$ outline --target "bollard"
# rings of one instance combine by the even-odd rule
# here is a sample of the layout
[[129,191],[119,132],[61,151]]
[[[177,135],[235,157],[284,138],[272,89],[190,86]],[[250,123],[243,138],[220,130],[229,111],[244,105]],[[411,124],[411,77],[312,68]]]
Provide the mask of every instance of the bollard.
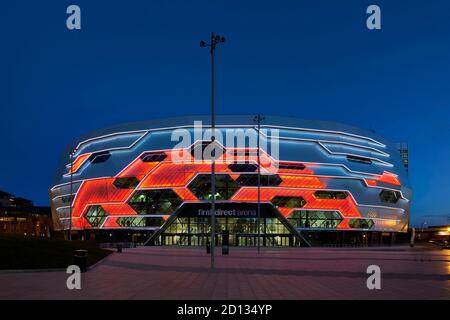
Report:
[[223,245],[222,248],[222,255],[228,255],[229,253],[229,246],[227,245]]
[[81,272],[86,272],[87,268],[87,261],[88,251],[86,250],[78,249],[80,250],[75,250],[74,255],[73,264],[78,266],[80,268]]

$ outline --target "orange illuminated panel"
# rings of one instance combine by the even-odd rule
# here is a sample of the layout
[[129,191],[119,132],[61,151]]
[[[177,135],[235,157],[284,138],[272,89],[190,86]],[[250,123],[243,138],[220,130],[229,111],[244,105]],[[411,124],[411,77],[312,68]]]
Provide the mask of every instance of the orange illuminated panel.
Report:
[[[348,196],[347,198],[343,199],[317,199],[313,195],[311,198],[305,199],[308,203],[303,208],[314,209],[339,210],[345,217],[360,217],[361,215],[352,197]],[[316,201],[311,201],[312,198],[316,199]]]
[[398,176],[392,173],[385,171],[384,171],[382,175],[377,176],[376,180],[370,179],[364,179],[368,186],[373,187],[377,186],[379,182],[381,182],[394,185],[399,186],[401,185],[400,181],[398,178]]
[[368,186],[373,186],[371,187],[377,186],[377,180],[365,179],[365,183],[366,182]]
[[339,224],[337,227],[337,229],[351,229],[349,225],[349,223],[350,219],[343,219]]
[[281,207],[277,207],[277,210],[285,217],[289,216],[292,212],[295,209],[291,208]]
[[117,176],[120,177],[138,177],[143,176],[149,173],[153,168],[159,164],[158,162],[144,162],[139,158],[134,161],[124,170]]
[[279,175],[282,180],[280,187],[286,187],[307,188],[312,188],[321,189],[326,187],[327,186],[323,183],[322,183],[320,179],[316,177],[304,176],[297,176]]
[[117,218],[115,217],[108,217],[105,222],[103,226],[103,228],[118,228],[121,226],[117,224]]
[[173,191],[176,192],[179,197],[184,201],[193,201],[198,200],[194,194],[188,189],[183,187],[184,188],[173,188]]
[[399,182],[398,176],[392,173],[385,171],[384,171],[382,175],[379,177],[378,181],[382,182],[399,186],[401,185],[400,180]]
[[78,171],[82,165],[86,162],[91,155],[93,153],[88,153],[80,155],[73,161],[72,167],[68,169],[70,170],[69,171],[68,174],[74,173]]
[[72,228],[75,229],[87,229],[92,228],[89,224],[84,218],[74,217],[72,219]]
[[139,188],[148,188],[171,187],[180,187],[185,186],[188,181],[197,173],[195,166],[176,163],[161,163],[160,166],[143,180]]
[[115,202],[124,202],[134,190],[132,189],[117,189],[113,184],[114,178],[100,178],[102,179],[88,180],[83,182],[78,192],[74,201],[72,212],[72,217],[81,217],[87,205],[93,204]]
[[[149,175],[143,180],[140,186],[141,189],[150,188],[173,187],[183,187],[199,172],[211,172],[211,163],[206,161],[201,162],[189,163],[162,163]],[[217,163],[215,168],[217,173],[225,172],[229,172],[228,165],[224,163]]]
[[119,204],[102,204],[102,207],[108,215],[137,215],[136,211],[131,207],[127,204],[117,203]]

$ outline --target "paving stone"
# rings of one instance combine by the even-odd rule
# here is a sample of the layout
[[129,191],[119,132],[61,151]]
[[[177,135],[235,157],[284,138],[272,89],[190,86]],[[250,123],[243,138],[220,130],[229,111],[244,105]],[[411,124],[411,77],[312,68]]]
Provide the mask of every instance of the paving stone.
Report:
[[[210,270],[210,257],[203,248],[157,247],[140,247],[132,249],[126,249],[120,254],[112,254],[92,269],[82,275],[82,290],[67,290],[66,285],[67,274],[59,271],[47,272],[22,272],[12,273],[0,272],[0,282],[2,286],[0,293],[0,299],[195,299],[378,299],[450,299],[450,251],[403,247],[372,248],[298,248],[262,249],[260,254],[253,248],[231,248],[229,256],[221,256],[220,250],[216,250],[215,269]],[[366,286],[367,275],[366,270],[369,265],[378,265],[381,269],[381,290],[368,290]]]

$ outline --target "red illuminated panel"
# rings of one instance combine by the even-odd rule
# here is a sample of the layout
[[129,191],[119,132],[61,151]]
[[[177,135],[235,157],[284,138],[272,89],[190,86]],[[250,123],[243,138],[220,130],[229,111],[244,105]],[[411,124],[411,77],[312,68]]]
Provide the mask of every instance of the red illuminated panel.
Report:
[[282,180],[280,187],[287,187],[308,188],[312,188],[321,189],[326,187],[327,186],[323,183],[322,183],[320,179],[316,177],[304,176],[297,176],[279,175]]
[[337,229],[350,229],[349,223],[350,219],[343,219],[339,224],[337,227]]
[[185,186],[188,181],[197,173],[195,166],[176,163],[161,163],[161,165],[154,171],[143,180],[139,188],[146,188],[169,187],[180,187]]
[[[307,203],[303,208],[314,209],[339,210],[345,217],[360,217],[361,215],[352,197],[348,196],[347,198],[343,199],[317,199],[313,196],[310,195],[310,197],[306,198]],[[310,200],[315,199],[315,202]]]
[[385,171],[383,173],[378,180],[378,181],[395,185],[400,186],[401,184],[398,178],[398,176],[392,173]]
[[[141,182],[140,188],[150,188],[173,187],[183,187],[199,172],[211,172],[211,163],[206,161],[201,162],[191,163],[186,164],[182,163],[162,163],[149,175]],[[217,173],[224,172],[229,172],[228,165],[224,163],[217,163],[215,168]]]
[[[357,208],[356,204],[351,196],[348,196],[344,199],[318,199],[314,197],[315,190],[301,190],[277,188],[261,188],[261,201],[271,201],[274,196],[301,196],[307,203],[302,207],[306,209],[329,210],[338,210],[346,217],[360,217],[361,215]],[[244,187],[237,191],[237,193],[233,196],[231,200],[240,201],[257,201],[257,188],[253,187]],[[284,216],[289,215],[292,209],[283,213]]]
[[198,200],[192,192],[188,189],[183,187],[184,188],[173,188],[173,191],[176,192],[179,197],[184,201],[193,201]]
[[81,217],[86,206],[90,204],[95,204],[109,202],[124,202],[134,190],[132,189],[117,189],[113,184],[114,178],[100,178],[102,179],[88,180],[83,182],[74,200],[73,209],[73,217]]
[[293,210],[293,208],[277,207],[277,210],[285,217],[286,217],[291,214],[291,213]]
[[80,155],[73,161],[72,167],[68,169],[70,170],[69,171],[68,174],[74,173],[78,171],[79,169],[86,161],[91,155],[93,153],[88,153]]
[[103,209],[105,210],[108,215],[135,215],[137,214],[135,210],[127,204],[126,203],[124,204],[120,203],[118,204],[102,204]]
[[117,224],[117,218],[115,217],[108,217],[105,222],[103,226],[103,228],[118,228],[121,226]]
[[144,162],[139,158],[134,161],[124,170],[117,176],[120,177],[142,177],[149,173],[153,168],[159,164],[158,162]]
[[385,171],[384,171],[382,175],[376,176],[378,177],[374,180],[370,179],[365,179],[365,183],[366,182],[368,186],[373,186],[371,187],[377,186],[379,182],[381,182],[394,185],[399,186],[401,185],[400,181],[398,178],[398,176],[392,173]]
[[91,228],[91,227],[87,221],[83,218],[72,217],[72,228],[77,229],[86,229]]

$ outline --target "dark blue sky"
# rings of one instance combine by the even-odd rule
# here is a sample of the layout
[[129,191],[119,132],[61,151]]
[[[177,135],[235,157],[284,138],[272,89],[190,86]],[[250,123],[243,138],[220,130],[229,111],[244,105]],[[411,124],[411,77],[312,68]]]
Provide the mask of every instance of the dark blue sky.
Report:
[[[218,112],[222,114],[254,113],[288,115],[309,119],[332,120],[374,130],[392,141],[407,141],[410,148],[410,175],[414,193],[412,219],[436,214],[450,215],[446,201],[450,193],[450,80],[450,2],[446,1],[272,1],[163,0],[95,1],[10,1],[2,3],[0,23],[0,94],[1,126],[0,189],[34,200],[37,204],[48,205],[48,191],[62,150],[74,138],[95,129],[123,122],[186,114],[203,114],[209,112],[209,58],[207,50],[199,48],[198,41],[207,38],[212,30],[227,36],[227,42],[218,51]],[[68,31],[65,25],[66,7],[71,4],[80,5],[82,12],[82,31]],[[366,30],[366,7],[377,3],[382,9],[382,31]]]

